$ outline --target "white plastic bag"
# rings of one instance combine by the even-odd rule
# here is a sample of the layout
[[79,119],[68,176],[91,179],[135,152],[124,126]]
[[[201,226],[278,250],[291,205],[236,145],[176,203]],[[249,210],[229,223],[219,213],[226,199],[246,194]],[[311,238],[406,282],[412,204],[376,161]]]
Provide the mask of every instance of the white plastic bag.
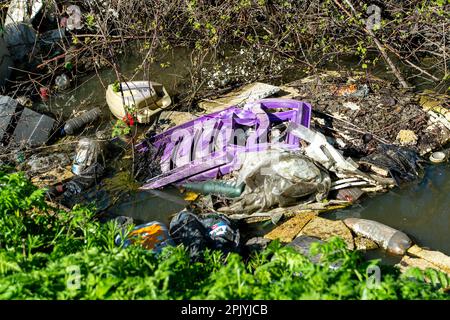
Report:
[[69,16],[67,20],[67,24],[66,28],[71,31],[76,29],[78,30],[83,28],[82,17],[82,15],[80,7],[76,5],[71,5],[67,7],[66,11]]

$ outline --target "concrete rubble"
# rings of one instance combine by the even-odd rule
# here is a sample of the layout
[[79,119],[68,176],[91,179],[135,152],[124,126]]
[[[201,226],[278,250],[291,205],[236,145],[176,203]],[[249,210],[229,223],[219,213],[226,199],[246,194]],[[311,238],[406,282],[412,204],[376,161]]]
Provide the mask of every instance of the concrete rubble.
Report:
[[353,238],[351,231],[347,227],[342,221],[334,221],[326,219],[319,217],[315,217],[302,229],[299,235],[305,235],[318,238],[325,241],[337,236],[343,239],[347,245],[348,249],[353,250],[355,246]]
[[309,212],[299,213],[276,228],[264,236],[267,239],[273,240],[277,239],[282,242],[287,243],[291,242],[295,238],[296,238],[303,229],[310,221],[312,219],[317,216],[317,212],[311,211]]
[[49,141],[57,123],[56,119],[35,111],[29,108],[21,106],[16,100],[9,97],[0,95],[0,114],[1,118],[0,125],[0,142],[3,147],[10,146],[22,147],[23,146],[35,147],[43,145]]
[[427,261],[431,263],[446,273],[450,274],[450,257],[445,255],[441,252],[424,249],[416,245],[414,245],[407,251],[408,255],[422,259]]

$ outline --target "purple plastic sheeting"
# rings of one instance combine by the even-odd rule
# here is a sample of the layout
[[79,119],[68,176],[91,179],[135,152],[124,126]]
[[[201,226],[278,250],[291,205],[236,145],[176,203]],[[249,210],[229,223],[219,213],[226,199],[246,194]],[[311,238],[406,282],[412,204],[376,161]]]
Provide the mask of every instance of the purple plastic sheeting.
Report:
[[299,138],[289,133],[275,135],[281,132],[290,121],[309,128],[311,115],[311,105],[297,100],[273,98],[261,100],[245,104],[242,108],[231,106],[221,111],[202,116],[196,119],[174,127],[141,143],[137,147],[138,152],[146,150],[146,143],[150,143],[162,154],[160,164],[162,174],[148,180],[140,189],[153,189],[162,187],[172,183],[177,183],[189,181],[202,181],[218,178],[240,168],[241,164],[237,155],[242,153],[263,151],[274,147],[292,150],[300,149]]

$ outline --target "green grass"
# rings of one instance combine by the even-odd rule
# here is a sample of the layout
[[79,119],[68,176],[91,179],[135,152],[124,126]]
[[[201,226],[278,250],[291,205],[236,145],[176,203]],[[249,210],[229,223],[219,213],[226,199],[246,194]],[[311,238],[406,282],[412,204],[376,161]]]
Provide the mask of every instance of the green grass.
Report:
[[[291,249],[274,242],[262,253],[255,254],[245,261],[237,253],[224,256],[219,252],[205,251],[203,262],[191,262],[184,247],[166,247],[159,256],[138,246],[121,248],[114,245],[114,237],[120,230],[113,222],[102,224],[95,220],[93,209],[77,207],[69,212],[57,211],[44,202],[44,191],[36,189],[22,174],[0,172],[0,299],[450,299],[445,290],[449,285],[450,279],[442,273],[429,269],[424,272],[411,268],[407,274],[400,274],[397,269],[380,265],[378,261],[364,261],[358,252],[347,250],[343,241],[336,238],[323,245],[317,245],[312,248],[313,253],[322,253],[321,264],[313,264],[305,257]],[[367,271],[368,266],[379,266],[381,270],[381,281],[377,287],[369,284]],[[340,262],[340,268],[332,270],[330,265]]]

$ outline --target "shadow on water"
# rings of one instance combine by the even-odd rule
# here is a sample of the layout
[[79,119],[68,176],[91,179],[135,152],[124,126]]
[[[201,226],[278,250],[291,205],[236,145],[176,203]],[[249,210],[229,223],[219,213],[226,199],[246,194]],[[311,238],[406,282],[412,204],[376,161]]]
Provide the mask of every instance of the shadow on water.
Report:
[[123,215],[132,217],[136,223],[144,223],[152,221],[158,221],[164,223],[168,226],[173,215],[185,208],[187,204],[180,192],[174,188],[167,188],[167,190],[161,191],[141,191],[131,194],[125,201],[118,204],[109,209],[108,213],[116,216]]
[[401,230],[409,235],[415,243],[423,247],[427,247],[433,250],[438,250],[450,256],[450,242],[448,238],[448,233],[450,230],[450,199],[449,195],[450,189],[450,163],[427,167],[424,178],[421,182],[407,186],[401,189],[396,188],[385,194],[363,199],[361,203],[346,209],[340,210],[325,216],[334,219],[343,219],[349,217],[355,217],[374,220],[385,224],[397,229]]

